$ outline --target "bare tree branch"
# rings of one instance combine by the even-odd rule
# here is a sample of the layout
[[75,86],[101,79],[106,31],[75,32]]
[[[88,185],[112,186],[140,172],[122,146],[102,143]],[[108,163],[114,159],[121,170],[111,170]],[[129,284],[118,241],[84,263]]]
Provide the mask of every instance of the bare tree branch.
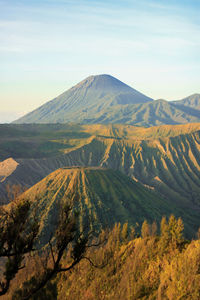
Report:
[[55,266],[55,260],[54,256],[53,249],[51,242],[51,239],[49,242],[50,250],[52,258],[54,264]]
[[93,262],[89,257],[83,256],[82,259],[84,259],[88,260],[90,264],[94,267],[100,269],[102,269],[108,264],[106,263],[102,265],[97,265],[93,263]]

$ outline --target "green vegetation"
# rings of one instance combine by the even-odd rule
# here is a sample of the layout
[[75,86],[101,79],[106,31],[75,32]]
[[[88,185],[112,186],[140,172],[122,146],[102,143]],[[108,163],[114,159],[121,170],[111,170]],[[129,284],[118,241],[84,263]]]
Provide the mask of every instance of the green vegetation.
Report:
[[[23,188],[33,186],[14,201],[0,209],[0,295],[6,295],[6,299],[71,299],[114,299],[170,299],[200,299],[200,228],[198,232],[198,240],[187,241],[182,234],[193,240],[199,227],[200,196],[200,123],[181,125],[173,125],[200,121],[199,110],[199,95],[194,95],[178,102],[154,101],[108,75],[95,76],[90,77],[57,98],[19,120],[16,122],[61,122],[53,124],[20,124],[0,125],[0,196],[5,195],[7,183],[14,184],[21,183]],[[147,128],[146,127],[161,124],[174,124]],[[78,120],[80,124],[64,123]]]
[[10,157],[17,158],[40,158],[59,155],[63,154],[66,150],[77,147],[82,145],[82,140],[86,142],[89,137],[91,137],[91,134],[83,131],[80,125],[52,124],[45,125],[33,124],[16,125],[10,124],[4,124],[0,126],[0,160]]
[[[7,183],[14,184],[20,184],[29,187],[37,182],[53,171],[61,167],[77,165],[103,167],[119,171],[142,184],[144,186],[159,193],[162,200],[162,206],[166,205],[168,209],[174,207],[174,214],[180,207],[183,219],[189,232],[193,227],[195,231],[197,230],[200,207],[200,186],[199,182],[200,174],[200,161],[199,157],[200,149],[200,124],[192,124],[172,126],[171,125],[148,128],[143,128],[126,125],[67,125],[69,124],[35,125],[28,124],[22,125],[12,125],[0,125],[0,131],[7,132],[8,138],[15,140],[15,134],[21,135],[20,140],[25,140],[27,135],[32,144],[34,138],[36,145],[39,135],[43,140],[43,145],[47,145],[43,149],[44,158],[31,157],[31,159],[16,159],[16,163],[12,161],[5,163],[6,167],[0,162],[0,176],[3,177],[0,188],[0,193],[5,196]],[[29,144],[28,150],[24,152],[25,146],[20,154],[26,158],[32,151]],[[48,145],[54,144],[61,146],[58,151]],[[0,139],[0,143],[4,144],[5,136]],[[120,221],[123,221],[122,213]],[[9,164],[13,165],[9,169]],[[0,144],[0,149],[3,149]]]
[[28,199],[33,203],[33,207],[37,207],[39,213],[40,225],[40,237],[41,243],[46,244],[56,227],[55,221],[58,217],[58,207],[63,198],[72,200],[74,209],[80,212],[78,219],[79,227],[81,231],[85,226],[89,229],[99,232],[103,228],[107,227],[111,228],[116,222],[124,223],[128,222],[130,226],[141,225],[145,218],[150,222],[157,221],[159,223],[163,215],[169,215],[173,213],[178,217],[181,216],[185,223],[185,233],[190,237],[194,235],[199,225],[199,214],[192,213],[188,210],[184,210],[181,205],[178,205],[169,199],[165,200],[160,195],[136,182],[118,171],[108,169],[85,167],[64,168],[59,169],[49,175],[21,195],[22,199]]
[[0,290],[0,296],[4,295],[8,292],[11,282],[16,275],[23,266],[23,262],[25,254],[29,253],[34,250],[34,242],[37,237],[39,228],[38,221],[33,211],[32,218],[29,217],[30,207],[30,202],[26,200],[17,202],[16,198],[10,205],[9,208],[0,207],[0,251],[1,265],[5,265],[3,271],[1,269]]
[[[1,270],[0,293],[10,300],[65,299],[133,299],[200,299],[200,239],[200,229],[196,236],[198,240],[185,240],[183,233],[184,227],[181,216],[186,220],[186,232],[189,236],[194,231],[189,222],[191,217],[188,212],[174,205],[172,201],[165,202],[160,196],[122,174],[118,172],[101,168],[78,167],[70,168],[66,167],[58,170],[46,177],[40,182],[25,192],[7,206],[1,208],[0,221],[0,256],[4,258],[0,262]],[[174,211],[178,218],[170,213]],[[199,217],[196,221],[199,227]]]
[[[39,229],[41,225],[38,213],[38,207],[34,205],[28,200],[20,199],[16,194],[14,189],[15,197],[11,203],[5,207],[0,207],[0,296],[8,298],[8,294],[17,274],[23,278],[17,289],[13,294],[12,299],[19,300],[37,299],[41,297],[45,299],[49,298],[46,292],[46,286],[50,285],[50,282],[58,273],[70,271],[83,259],[87,259],[92,263],[91,259],[85,256],[86,249],[93,246],[90,234],[84,230],[80,231],[76,223],[77,216],[72,211],[71,203],[62,199],[59,208],[59,213],[56,222],[56,230],[49,238],[48,242],[42,247],[40,242]],[[23,277],[24,275],[23,271],[27,264],[33,263],[33,258],[40,262],[39,269],[34,273],[33,271],[29,272],[29,279]],[[62,265],[62,260],[66,251],[68,251],[68,266]],[[45,295],[40,291],[45,289]]]
[[149,128],[138,127],[127,125],[88,125],[66,124],[0,124],[0,161],[9,157],[20,159],[18,158],[41,158],[58,156],[79,148],[91,142],[93,138],[111,139],[122,140],[131,140],[132,142],[140,140],[149,140],[168,137],[173,137],[182,134],[192,133],[200,129],[200,124],[191,124],[171,126],[171,125],[153,127]]

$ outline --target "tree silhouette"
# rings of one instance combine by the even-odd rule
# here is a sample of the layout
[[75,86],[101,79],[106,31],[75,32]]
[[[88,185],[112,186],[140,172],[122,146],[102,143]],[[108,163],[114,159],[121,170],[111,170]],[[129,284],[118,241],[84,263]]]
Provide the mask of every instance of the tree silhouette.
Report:
[[4,271],[2,277],[0,281],[0,296],[6,294],[10,286],[10,283],[16,275],[20,269],[24,268],[23,262],[24,260],[24,255],[31,252],[35,250],[33,246],[38,234],[39,226],[38,221],[36,215],[34,211],[30,215],[30,202],[27,200],[20,201],[15,198],[8,208],[0,207],[0,256],[4,264]]
[[[4,262],[4,270],[0,284],[0,296],[4,295],[8,292],[11,282],[19,271],[26,266],[26,256],[32,252],[42,258],[44,262],[40,274],[35,274],[28,280],[23,283],[21,288],[15,291],[13,295],[13,299],[30,299],[35,295],[49,283],[51,279],[61,272],[69,271],[83,259],[87,260],[95,267],[101,268],[103,265],[98,266],[94,264],[90,258],[85,256],[86,248],[99,245],[103,242],[99,241],[92,243],[92,239],[93,233],[90,233],[86,230],[79,232],[77,225],[77,214],[73,212],[72,207],[67,200],[60,208],[60,214],[57,227],[45,248],[40,249],[36,249],[35,245],[39,238],[39,222],[37,216],[37,206],[33,210],[29,200],[22,200],[16,199],[6,208],[1,207],[0,212],[0,256]],[[70,250],[69,264],[63,266],[62,259],[67,250]]]

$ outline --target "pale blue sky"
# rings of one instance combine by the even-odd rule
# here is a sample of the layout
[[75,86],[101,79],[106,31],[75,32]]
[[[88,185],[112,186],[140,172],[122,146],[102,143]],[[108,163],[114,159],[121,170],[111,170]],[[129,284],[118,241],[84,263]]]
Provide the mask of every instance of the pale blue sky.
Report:
[[23,0],[0,0],[0,121],[11,120],[18,114],[27,112],[50,100],[88,76],[97,74],[106,73],[114,76],[154,99],[163,98],[169,100],[180,99],[194,93],[200,93],[200,0],[161,1],[151,0],[104,0],[99,1],[69,0]]

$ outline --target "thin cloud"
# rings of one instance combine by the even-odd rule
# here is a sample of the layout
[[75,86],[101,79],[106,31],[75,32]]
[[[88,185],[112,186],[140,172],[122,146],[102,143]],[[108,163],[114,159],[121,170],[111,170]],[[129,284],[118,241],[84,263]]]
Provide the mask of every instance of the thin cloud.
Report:
[[[41,82],[40,94],[45,86],[47,91],[49,85],[53,96],[53,83],[60,81],[71,82],[72,77],[75,84],[84,77],[91,74],[106,73],[111,73],[128,83],[135,82],[134,88],[144,91],[144,86],[153,98],[159,96],[165,98],[171,97],[172,89],[167,89],[165,81],[170,87],[177,84],[177,91],[183,90],[181,94],[189,94],[189,90],[186,90],[187,86],[191,88],[191,93],[196,92],[199,86],[196,82],[200,75],[200,62],[199,58],[200,44],[200,23],[197,6],[197,1],[183,1],[123,0],[92,1],[86,0],[60,0],[56,1],[48,0],[41,1],[37,0],[4,1],[0,0],[0,79],[8,100],[13,101],[10,87],[13,82],[22,89],[20,97],[16,98],[20,101],[26,101],[29,94],[32,100],[39,95],[35,93],[35,82]],[[28,92],[22,94],[26,86]],[[178,94],[173,97],[179,98]],[[11,105],[7,100],[6,104]]]

